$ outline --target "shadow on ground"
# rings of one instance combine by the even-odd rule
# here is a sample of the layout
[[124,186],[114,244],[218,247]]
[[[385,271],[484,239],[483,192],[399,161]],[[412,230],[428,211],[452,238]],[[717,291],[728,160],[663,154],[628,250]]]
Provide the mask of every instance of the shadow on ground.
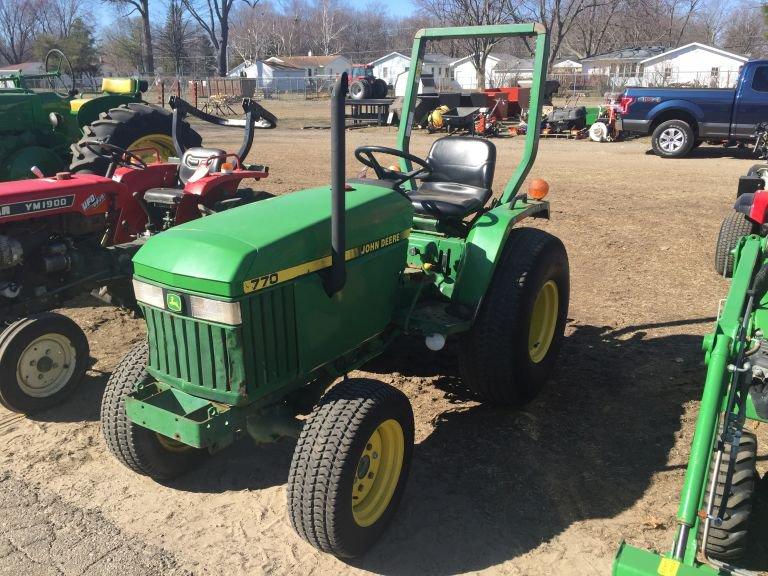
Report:
[[[416,448],[412,474],[401,511],[380,544],[355,565],[377,573],[402,575],[449,574],[474,571],[497,565],[534,549],[578,521],[593,518],[612,518],[631,507],[647,490],[655,473],[669,469],[666,462],[679,428],[684,403],[700,397],[704,373],[700,348],[702,336],[689,334],[650,337],[643,331],[664,326],[631,327],[617,332],[605,327],[575,325],[567,338],[556,374],[538,399],[519,411],[482,406],[455,409],[441,414],[434,423],[434,432]],[[457,377],[453,351],[448,352],[430,363],[438,385],[458,401],[464,395]],[[396,364],[402,366],[402,356],[423,355],[421,342],[400,346]],[[712,318],[691,319],[687,324],[711,323]],[[429,367],[420,365],[414,374],[429,375]],[[398,353],[394,349],[380,364]]]
[[[692,159],[731,158],[740,160],[751,159],[758,163],[763,163],[754,153],[753,148],[742,148],[734,146],[729,147],[717,146],[712,146],[704,144],[699,147],[692,150],[685,156],[685,160]],[[646,151],[646,155],[655,155],[655,153],[651,148]]]

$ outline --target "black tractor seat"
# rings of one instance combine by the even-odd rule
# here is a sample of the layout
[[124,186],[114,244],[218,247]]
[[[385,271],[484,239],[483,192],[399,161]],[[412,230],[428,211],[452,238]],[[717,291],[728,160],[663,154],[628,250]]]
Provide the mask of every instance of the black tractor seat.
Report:
[[144,201],[150,204],[156,204],[172,206],[176,204],[184,193],[183,188],[194,174],[200,165],[205,163],[209,158],[218,157],[209,162],[207,174],[219,172],[224,159],[225,151],[220,149],[197,147],[193,147],[184,152],[179,165],[178,176],[180,187],[176,188],[153,188],[146,191],[144,195]]
[[496,149],[493,143],[482,138],[449,136],[438,139],[433,144],[426,160],[432,171],[415,190],[407,192],[416,213],[440,219],[461,219],[481,209],[491,197],[496,158]]

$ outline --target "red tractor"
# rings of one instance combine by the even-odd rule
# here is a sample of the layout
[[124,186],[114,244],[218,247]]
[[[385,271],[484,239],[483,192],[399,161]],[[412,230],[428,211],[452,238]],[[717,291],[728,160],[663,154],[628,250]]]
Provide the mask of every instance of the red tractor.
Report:
[[378,99],[386,98],[388,93],[388,85],[383,79],[375,78],[372,65],[366,64],[353,64],[351,77],[352,81],[349,87],[349,93],[351,98],[357,100],[373,98]]
[[[106,176],[67,173],[0,184],[0,329],[5,328],[0,335],[0,404],[16,412],[30,413],[54,405],[70,393],[83,377],[89,363],[89,346],[83,330],[68,317],[48,312],[75,295],[102,288],[116,304],[130,304],[134,301],[130,282],[132,257],[147,237],[179,224],[270,196],[238,187],[243,179],[260,179],[268,176],[268,167],[243,164],[253,142],[254,128],[274,128],[277,119],[250,98],[243,101],[245,120],[227,120],[206,114],[180,99],[172,97],[174,146],[179,159],[167,162],[146,163],[138,154],[148,150],[126,150],[103,141],[88,140],[87,148],[110,164]],[[237,153],[206,147],[182,148],[183,117],[188,114],[218,125],[245,128],[243,144]]]

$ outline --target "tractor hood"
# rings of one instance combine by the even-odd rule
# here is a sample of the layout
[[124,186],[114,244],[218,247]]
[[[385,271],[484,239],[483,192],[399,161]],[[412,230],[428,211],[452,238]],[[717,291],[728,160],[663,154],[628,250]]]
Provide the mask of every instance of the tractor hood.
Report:
[[[181,290],[233,299],[268,285],[276,275],[295,277],[330,266],[331,218],[331,192],[327,186],[275,197],[180,225],[150,238],[134,257],[134,272],[137,277]],[[413,213],[410,203],[395,191],[372,180],[370,184],[355,183],[346,194],[346,245],[349,259],[351,250],[364,250],[393,241],[395,235],[411,229]]]

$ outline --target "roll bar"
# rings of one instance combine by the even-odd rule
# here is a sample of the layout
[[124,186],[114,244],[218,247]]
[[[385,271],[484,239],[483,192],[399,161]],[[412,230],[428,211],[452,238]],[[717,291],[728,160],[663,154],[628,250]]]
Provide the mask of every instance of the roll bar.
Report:
[[[526,23],[464,27],[449,27],[420,29],[415,36],[412,51],[411,60],[414,64],[410,67],[403,104],[403,111],[398,134],[397,147],[404,152],[409,152],[411,129],[414,121],[413,114],[427,41],[448,39],[477,38],[535,37],[534,67],[530,97],[528,125],[523,156],[513,175],[506,185],[501,197],[501,203],[507,203],[516,195],[532,166],[535,160],[538,147],[541,117],[541,106],[547,70],[547,60],[549,53],[549,39],[544,25],[539,23]],[[410,163],[405,160],[400,160],[404,172],[411,171]]]
[[173,111],[172,135],[175,151],[178,157],[182,157],[185,151],[184,145],[180,138],[182,130],[182,120],[188,114],[208,123],[226,127],[245,128],[243,142],[237,154],[241,161],[247,156],[253,144],[254,128],[267,129],[275,128],[277,124],[277,117],[272,114],[251,98],[243,98],[242,105],[245,115],[245,119],[228,119],[209,114],[198,109],[179,97],[171,96],[169,100],[169,105]]

